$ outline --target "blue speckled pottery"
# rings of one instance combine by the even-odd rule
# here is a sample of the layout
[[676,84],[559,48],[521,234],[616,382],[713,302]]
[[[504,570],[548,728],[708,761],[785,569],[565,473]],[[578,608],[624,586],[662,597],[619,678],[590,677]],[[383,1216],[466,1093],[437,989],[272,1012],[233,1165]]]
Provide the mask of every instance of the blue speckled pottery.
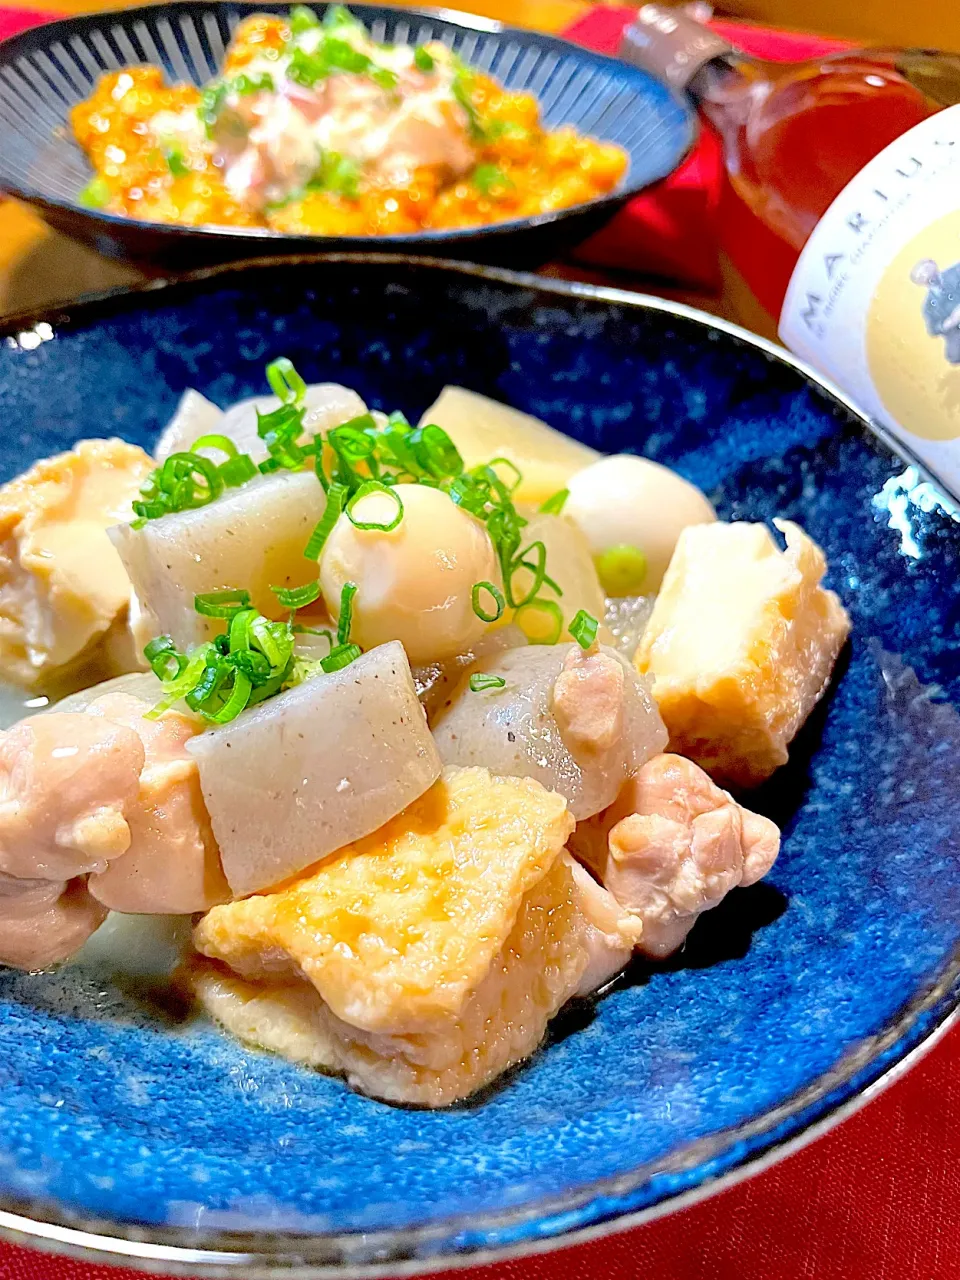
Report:
[[684,953],[664,965],[637,965],[605,999],[560,1017],[543,1051],[476,1102],[441,1113],[393,1109],[353,1094],[340,1082],[243,1049],[203,1021],[152,1009],[143,991],[74,968],[41,977],[0,972],[0,1228],[112,1258],[146,1258],[155,1269],[251,1277],[292,1268],[306,1275],[427,1269],[498,1251],[529,1249],[663,1210],[785,1150],[890,1074],[951,1015],[957,1001],[960,930],[960,665],[960,525],[935,488],[814,379],[750,336],[664,302],[474,268],[374,258],[266,262],[18,320],[0,348],[0,471],[4,477],[83,436],[117,434],[148,446],[189,384],[223,405],[263,390],[264,363],[286,353],[309,380],[342,380],[375,406],[418,415],[448,381],[496,396],[606,451],[633,449],[673,466],[708,492],[724,518],[797,520],[826,548],[832,584],[853,616],[854,632],[832,689],[794,746],[791,762],[753,800],[784,827],[783,852],[767,882],[737,893],[699,922]]

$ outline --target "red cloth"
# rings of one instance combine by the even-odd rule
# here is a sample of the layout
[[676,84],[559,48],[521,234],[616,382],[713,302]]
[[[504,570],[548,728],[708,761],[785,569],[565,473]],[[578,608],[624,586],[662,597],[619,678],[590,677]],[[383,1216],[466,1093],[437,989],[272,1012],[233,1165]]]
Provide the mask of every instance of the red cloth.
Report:
[[[635,1280],[642,1275],[664,1280],[944,1280],[960,1277],[960,1109],[950,1105],[960,1067],[960,1028],[947,1036],[907,1078],[824,1138],[770,1170],[699,1205],[627,1233],[557,1253],[476,1269],[470,1280]],[[623,268],[671,274],[694,283],[713,280],[722,174],[715,141],[708,135],[678,172],[647,195],[636,200],[588,248],[594,260]],[[0,1243],[0,1280],[134,1280],[134,1272],[54,1258]],[[742,47],[768,58],[802,58],[843,46],[813,38],[718,22],[714,26]],[[612,53],[631,9],[597,9],[578,22],[567,34],[584,44]],[[33,24],[38,16],[0,8],[0,39]]]

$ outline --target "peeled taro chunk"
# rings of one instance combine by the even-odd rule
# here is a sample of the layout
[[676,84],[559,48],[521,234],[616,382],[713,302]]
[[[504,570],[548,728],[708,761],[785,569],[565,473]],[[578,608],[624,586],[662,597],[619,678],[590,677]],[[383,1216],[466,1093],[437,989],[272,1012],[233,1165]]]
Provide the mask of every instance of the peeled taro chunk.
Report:
[[691,760],[672,754],[661,754],[646,763],[625,785],[615,803],[601,815],[577,826],[569,847],[599,878],[621,907],[643,923],[639,946],[644,953],[661,959],[680,947],[701,913],[717,905],[733,887],[753,885],[769,871],[779,852],[780,832],[773,822],[740,806]]
[[398,641],[376,647],[338,672],[317,676],[242,713],[233,722],[195,736],[186,747],[199,764],[201,786],[230,888],[239,896],[276,885],[352,841],[373,832],[427,790],[438,777],[442,766],[417,698],[407,658]]
[[504,687],[472,692],[466,677],[451,698],[449,709],[437,717],[433,732],[444,766],[483,766],[498,775],[530,777],[564,796],[575,819],[582,820],[611,805],[627,778],[667,744],[667,732],[644,682],[621,655],[603,645],[585,653],[577,643],[520,647],[478,664],[477,671],[504,679]]

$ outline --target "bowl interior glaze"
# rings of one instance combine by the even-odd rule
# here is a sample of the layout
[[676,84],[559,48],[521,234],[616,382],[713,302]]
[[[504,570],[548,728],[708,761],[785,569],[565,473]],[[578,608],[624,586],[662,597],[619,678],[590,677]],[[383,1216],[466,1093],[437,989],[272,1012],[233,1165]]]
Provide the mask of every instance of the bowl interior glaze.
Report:
[[[750,803],[783,825],[783,852],[770,876],[702,918],[682,954],[661,965],[637,963],[605,999],[563,1014],[539,1055],[477,1101],[443,1112],[392,1109],[353,1094],[341,1083],[248,1050],[158,999],[154,988],[78,967],[39,977],[0,971],[0,1204],[11,1213],[170,1246],[159,1267],[252,1276],[290,1266],[437,1265],[490,1249],[527,1248],[658,1209],[773,1154],[855,1099],[933,1032],[956,1006],[960,902],[960,717],[960,527],[934,487],[884,445],[842,401],[764,343],[671,304],[475,268],[376,258],[263,263],[18,320],[0,347],[1,478],[85,436],[113,434],[149,446],[187,385],[224,404],[264,390],[264,363],[285,354],[309,381],[342,380],[374,406],[418,415],[448,381],[500,398],[605,451],[639,450],[701,485],[725,519],[795,518],[826,550],[832,585],[853,615],[853,635],[832,688],[794,745],[790,762]],[[208,1250],[245,1250],[242,1263]]]

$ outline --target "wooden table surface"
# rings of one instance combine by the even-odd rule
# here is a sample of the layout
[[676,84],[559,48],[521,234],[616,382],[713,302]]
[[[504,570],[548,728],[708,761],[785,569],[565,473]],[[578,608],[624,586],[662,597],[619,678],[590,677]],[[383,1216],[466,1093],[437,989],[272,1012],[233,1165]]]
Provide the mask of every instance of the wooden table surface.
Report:
[[[135,267],[112,261],[48,228],[31,209],[12,201],[0,202],[0,316],[145,279]],[[665,287],[664,282],[638,277],[608,278],[586,270],[558,266],[547,271],[593,281],[599,280],[676,299],[730,318],[768,336],[775,336],[772,322],[753,300],[734,273],[726,271],[723,292],[714,296]],[[464,0],[461,8],[517,25],[549,32],[562,31],[591,6],[582,0]],[[22,7],[38,11],[76,13],[122,7],[136,0],[22,0]],[[394,0],[398,3],[414,3],[418,0]]]

